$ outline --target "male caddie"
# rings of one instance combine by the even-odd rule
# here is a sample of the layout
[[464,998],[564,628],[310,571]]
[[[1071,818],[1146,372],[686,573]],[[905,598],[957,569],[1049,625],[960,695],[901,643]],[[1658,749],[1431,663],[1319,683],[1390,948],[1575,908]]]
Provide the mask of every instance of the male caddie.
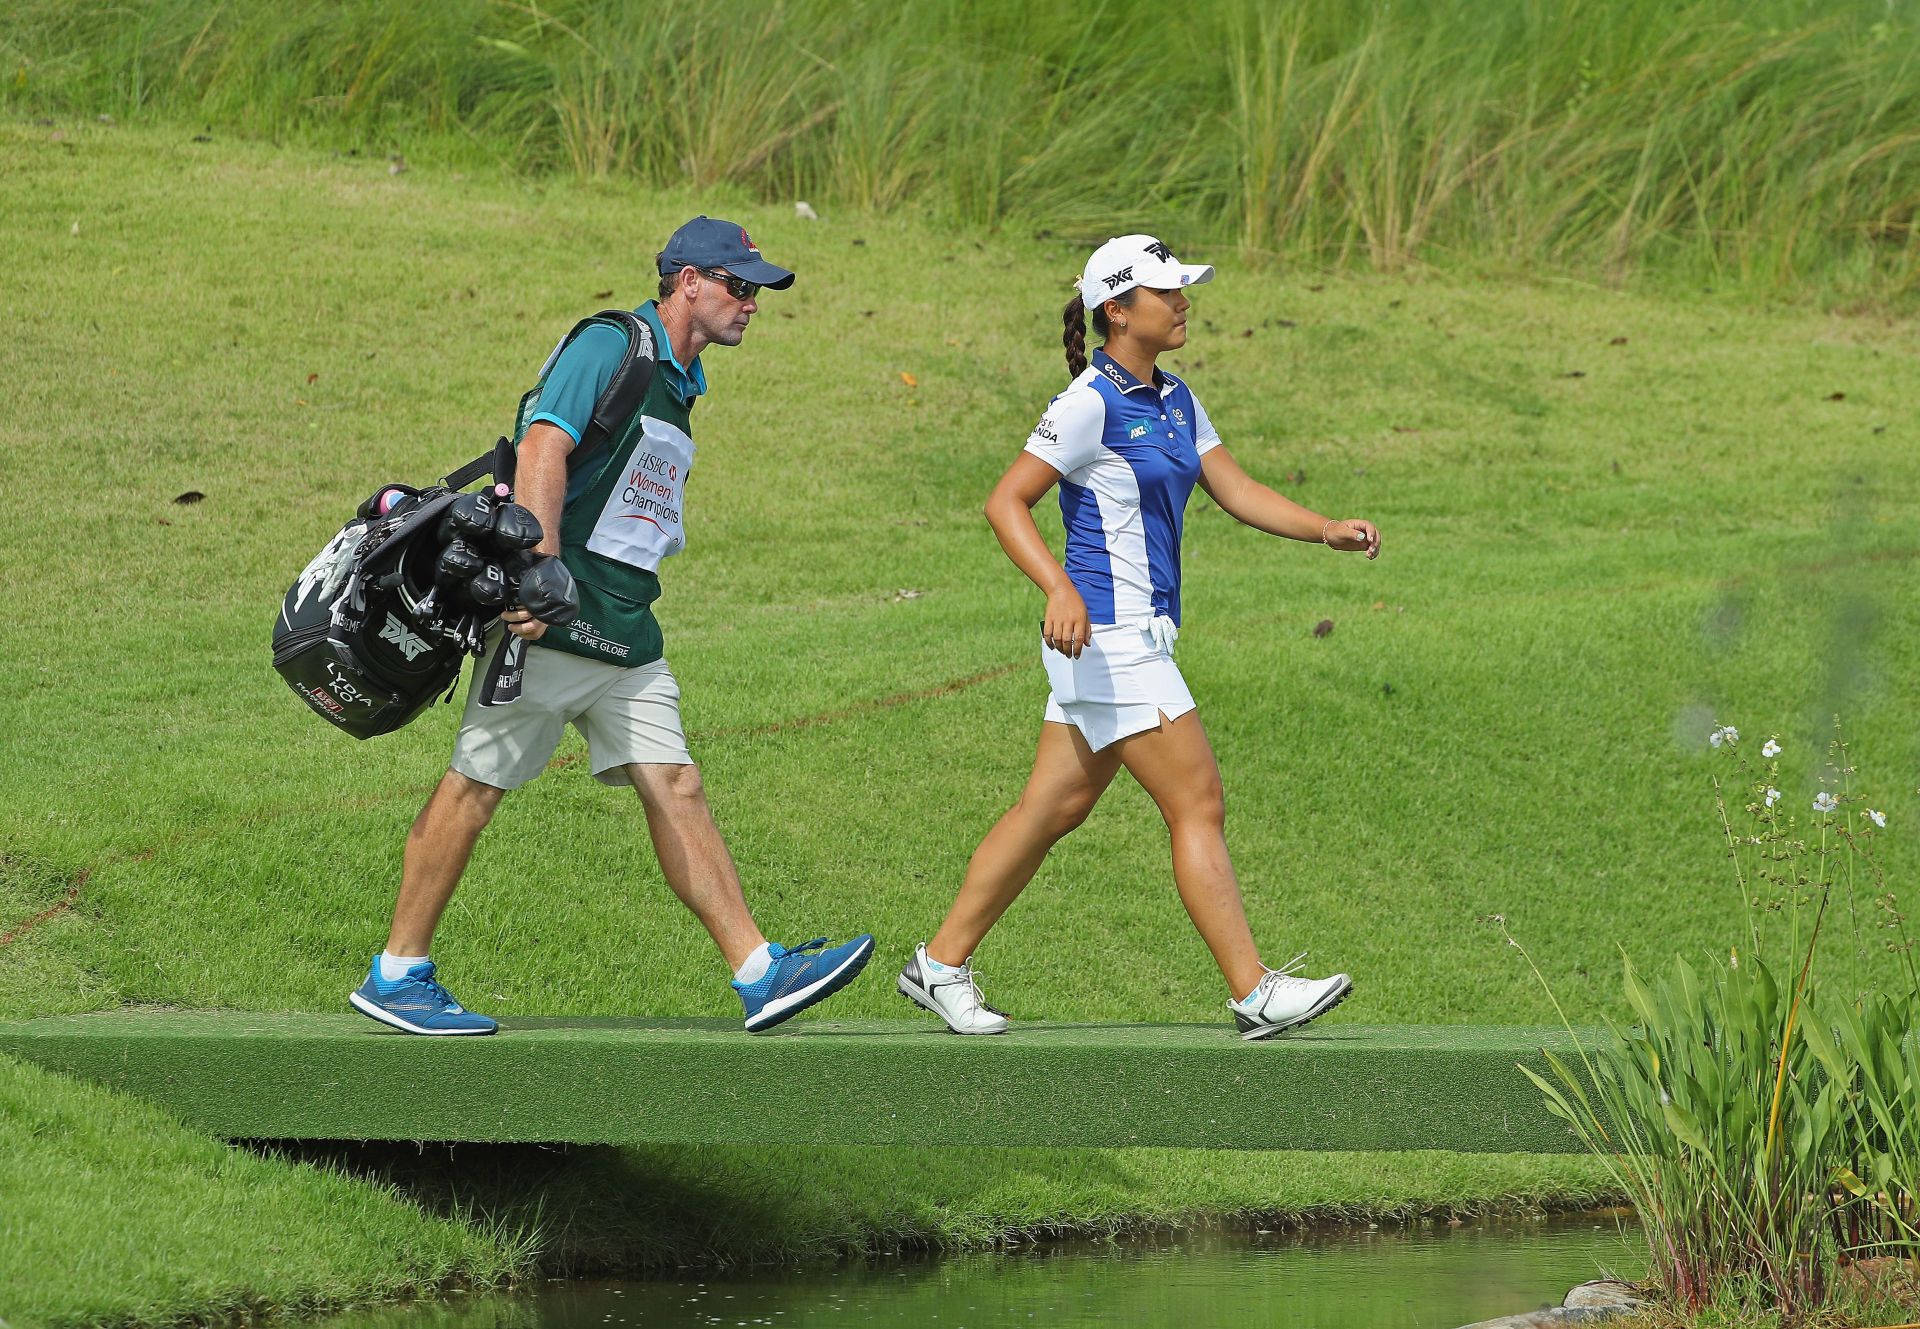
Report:
[[602,397],[634,338],[612,321],[583,323],[549,360],[517,444],[516,498],[536,515],[546,535],[537,552],[560,555],[579,587],[579,618],[554,628],[518,608],[507,612],[507,629],[525,642],[517,699],[499,705],[475,675],[449,770],[410,830],[405,849],[402,882],[388,944],[350,1000],[362,1013],[399,1029],[429,1035],[490,1034],[496,1021],[463,1008],[438,981],[428,949],[435,927],[502,795],[539,775],[571,722],[588,741],[593,776],[605,784],[636,789],[666,882],[709,931],[732,970],[750,1031],[771,1027],[844,986],[865,966],[874,945],[869,934],[829,949],[823,937],[790,950],[765,941],[748,908],[734,864],[712,817],[680,723],[678,685],[663,656],[662,635],[649,605],[660,595],[659,562],[683,547],[682,502],[693,459],[690,408],[707,387],[699,356],[708,345],[738,346],[764,289],[786,290],[795,274],[765,261],[742,227],[701,215],[678,228],[658,258],[659,297],[634,311],[651,333],[654,367],[640,406],[624,421],[588,428]]

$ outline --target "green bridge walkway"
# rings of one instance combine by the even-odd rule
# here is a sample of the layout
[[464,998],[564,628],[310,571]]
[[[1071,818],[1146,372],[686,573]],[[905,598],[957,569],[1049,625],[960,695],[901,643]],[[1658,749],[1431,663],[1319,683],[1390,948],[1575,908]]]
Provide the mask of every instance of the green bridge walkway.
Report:
[[801,1143],[1571,1152],[1579,1146],[1515,1063],[1545,1071],[1541,1050],[1572,1051],[1564,1031],[1488,1026],[1381,1027],[1331,1022],[1262,1043],[1241,1043],[1225,1025],[1023,1023],[1008,1037],[957,1038],[928,1023],[802,1020],[754,1037],[729,1020],[520,1017],[495,1037],[426,1039],[392,1033],[359,1016],[131,1010],[0,1024],[0,1052],[149,1099],[220,1137],[613,1143]]

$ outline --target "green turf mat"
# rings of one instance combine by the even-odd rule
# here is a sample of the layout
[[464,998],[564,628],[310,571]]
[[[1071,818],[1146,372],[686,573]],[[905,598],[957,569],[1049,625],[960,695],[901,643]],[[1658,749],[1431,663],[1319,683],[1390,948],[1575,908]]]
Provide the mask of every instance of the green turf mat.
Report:
[[1226,1026],[1111,1023],[1030,1023],[1005,1038],[958,1038],[919,1023],[809,1020],[753,1037],[728,1020],[521,1017],[497,1037],[427,1039],[392,1033],[356,1016],[181,1012],[168,1009],[54,1017],[0,1026],[0,1051],[156,1101],[198,1126],[225,1137],[762,1144],[800,1143],[1570,1152],[1576,1144],[1515,1064],[1545,1069],[1539,1050],[1572,1051],[1565,1032],[1525,1027],[1328,1025],[1260,1043],[1243,1043]]

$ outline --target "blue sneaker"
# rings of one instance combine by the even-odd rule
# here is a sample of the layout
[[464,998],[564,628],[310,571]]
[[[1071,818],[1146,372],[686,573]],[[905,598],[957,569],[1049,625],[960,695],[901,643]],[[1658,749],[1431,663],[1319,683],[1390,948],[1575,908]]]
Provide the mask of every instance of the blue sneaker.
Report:
[[424,1035],[492,1035],[499,1027],[494,1019],[465,1010],[435,978],[436,965],[428,961],[412,966],[401,980],[389,983],[379,976],[379,956],[375,957],[366,981],[348,997],[353,1006],[371,1018],[410,1033]]
[[756,1032],[772,1027],[846,986],[860,973],[872,955],[875,941],[870,934],[864,934],[828,950],[826,937],[817,938],[789,950],[775,943],[769,946],[771,962],[764,976],[750,984],[732,983],[746,1010],[745,1029]]

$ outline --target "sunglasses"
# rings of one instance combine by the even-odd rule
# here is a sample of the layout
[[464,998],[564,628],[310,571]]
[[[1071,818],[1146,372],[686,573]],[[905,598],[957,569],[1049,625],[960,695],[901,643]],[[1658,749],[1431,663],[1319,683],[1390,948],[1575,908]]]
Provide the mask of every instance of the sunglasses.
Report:
[[762,286],[726,272],[717,270],[697,268],[701,274],[722,283],[735,300],[743,302],[754,299],[761,290]]

